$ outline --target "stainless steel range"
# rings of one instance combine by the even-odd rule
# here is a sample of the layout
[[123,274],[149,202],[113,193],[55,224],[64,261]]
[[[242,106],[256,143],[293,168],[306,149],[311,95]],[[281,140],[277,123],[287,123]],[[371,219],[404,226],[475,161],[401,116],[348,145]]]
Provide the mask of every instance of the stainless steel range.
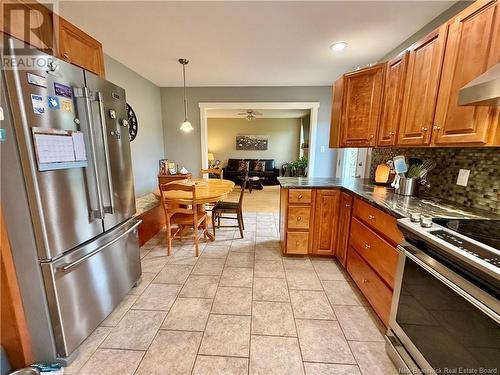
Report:
[[499,300],[500,284],[500,220],[469,220],[445,219],[421,220],[415,217],[398,220],[398,224],[404,235],[404,241],[398,246],[399,258],[389,328],[386,338],[387,351],[402,373],[447,374],[498,374],[500,366],[500,304]]

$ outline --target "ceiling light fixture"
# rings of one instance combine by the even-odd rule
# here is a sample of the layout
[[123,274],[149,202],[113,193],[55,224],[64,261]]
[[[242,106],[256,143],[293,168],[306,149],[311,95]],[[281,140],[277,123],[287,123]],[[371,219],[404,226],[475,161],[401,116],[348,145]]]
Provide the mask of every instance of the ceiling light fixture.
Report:
[[189,63],[189,59],[182,58],[178,60],[181,65],[182,65],[183,69],[183,86],[184,108],[184,121],[181,125],[179,129],[187,133],[192,131],[194,129],[190,122],[188,121],[187,112],[187,104],[186,85],[185,68],[188,63]]
[[346,48],[348,45],[348,43],[346,42],[337,42],[330,45],[330,49],[333,51],[337,52],[342,50]]

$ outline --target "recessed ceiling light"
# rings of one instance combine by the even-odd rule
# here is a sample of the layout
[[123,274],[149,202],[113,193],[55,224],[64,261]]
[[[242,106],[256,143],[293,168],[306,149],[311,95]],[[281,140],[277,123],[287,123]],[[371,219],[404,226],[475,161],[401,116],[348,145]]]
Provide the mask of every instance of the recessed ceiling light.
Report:
[[333,51],[340,51],[344,49],[348,46],[348,43],[346,42],[337,42],[330,45],[330,49]]

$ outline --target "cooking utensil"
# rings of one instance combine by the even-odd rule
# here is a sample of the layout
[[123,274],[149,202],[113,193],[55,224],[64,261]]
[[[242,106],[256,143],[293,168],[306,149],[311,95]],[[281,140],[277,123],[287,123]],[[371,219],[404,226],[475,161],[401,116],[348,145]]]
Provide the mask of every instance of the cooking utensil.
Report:
[[408,169],[408,164],[407,166],[406,160],[404,155],[400,155],[393,158],[394,164],[395,173],[400,174],[406,173]]
[[408,163],[410,166],[415,165],[419,165],[423,164],[423,161],[419,158],[418,158],[413,157],[408,159]]
[[418,192],[419,182],[418,184],[419,180],[418,178],[413,178],[401,177],[397,185],[398,185],[395,189],[395,193],[400,195],[409,196],[416,196]]

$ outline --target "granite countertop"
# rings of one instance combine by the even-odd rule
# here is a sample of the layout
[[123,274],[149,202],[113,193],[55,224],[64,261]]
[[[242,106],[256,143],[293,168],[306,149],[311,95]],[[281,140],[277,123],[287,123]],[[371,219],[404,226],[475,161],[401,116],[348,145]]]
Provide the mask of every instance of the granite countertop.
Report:
[[159,205],[160,201],[158,199],[153,193],[149,193],[136,199],[136,216],[138,216],[147,211]]
[[364,200],[382,209],[392,215],[398,218],[407,217],[413,212],[423,213],[432,217],[482,219],[500,219],[500,216],[490,212],[471,208],[432,198],[409,197],[395,194],[392,188],[384,186],[376,185],[368,179],[315,178],[287,177],[279,177],[278,179],[282,188],[338,188],[352,193]]

